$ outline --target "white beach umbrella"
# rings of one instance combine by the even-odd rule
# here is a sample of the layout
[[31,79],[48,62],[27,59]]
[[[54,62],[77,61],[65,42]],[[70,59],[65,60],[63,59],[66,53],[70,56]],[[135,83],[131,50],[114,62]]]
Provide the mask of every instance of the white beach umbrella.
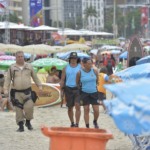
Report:
[[35,44],[33,45],[28,45],[23,47],[23,51],[27,53],[34,54],[49,54],[55,52],[55,50],[56,49],[52,48],[53,47],[45,44]]
[[84,44],[70,44],[65,46],[64,46],[63,50],[65,51],[76,50],[85,50],[86,51],[91,49],[92,48]]

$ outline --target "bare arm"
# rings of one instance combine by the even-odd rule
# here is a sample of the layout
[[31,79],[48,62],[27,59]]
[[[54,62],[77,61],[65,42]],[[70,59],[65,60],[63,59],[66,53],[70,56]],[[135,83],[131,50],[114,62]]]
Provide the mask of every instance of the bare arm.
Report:
[[60,83],[60,89],[64,89],[63,88],[65,85],[66,72],[66,66],[62,71],[62,73]]
[[99,72],[98,74],[98,69],[94,68],[93,67],[96,77],[96,82],[98,86],[99,81],[97,80],[99,79],[98,76]]
[[80,85],[80,80],[81,72],[79,71],[76,76],[76,84],[78,88]]

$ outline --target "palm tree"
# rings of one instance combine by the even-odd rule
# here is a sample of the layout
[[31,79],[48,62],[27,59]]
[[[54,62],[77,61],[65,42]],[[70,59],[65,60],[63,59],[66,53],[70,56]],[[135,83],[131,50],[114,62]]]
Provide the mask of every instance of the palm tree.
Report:
[[97,12],[94,7],[90,6],[91,7],[88,7],[84,10],[85,18],[86,25],[88,25],[88,18],[91,17],[97,17]]

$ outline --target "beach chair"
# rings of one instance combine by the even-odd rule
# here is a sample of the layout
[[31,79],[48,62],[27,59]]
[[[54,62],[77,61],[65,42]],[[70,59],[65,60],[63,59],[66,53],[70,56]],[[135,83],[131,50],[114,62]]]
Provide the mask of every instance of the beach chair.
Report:
[[133,149],[131,150],[150,150],[150,135],[128,135],[131,140],[133,145]]

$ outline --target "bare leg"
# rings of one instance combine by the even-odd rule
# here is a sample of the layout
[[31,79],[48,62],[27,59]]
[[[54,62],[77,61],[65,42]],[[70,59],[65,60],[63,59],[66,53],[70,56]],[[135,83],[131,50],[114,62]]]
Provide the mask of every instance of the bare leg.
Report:
[[89,125],[89,112],[90,110],[89,105],[85,105],[84,108],[84,118],[86,126]]
[[95,128],[99,128],[98,123],[97,125],[97,121],[99,116],[99,105],[92,105],[94,113],[94,118],[93,123]]
[[5,110],[3,109],[7,106],[8,100],[5,98],[3,98],[3,101],[1,106],[2,110],[3,111]]
[[103,102],[104,101],[100,101],[100,105],[102,106],[105,111],[106,109],[106,108]]
[[9,100],[7,104],[7,109],[11,111],[14,111],[14,109],[11,102]]
[[71,123],[75,122],[74,121],[74,117],[73,119],[74,114],[73,111],[73,107],[69,107],[68,110],[68,115]]
[[98,120],[99,114],[99,105],[92,105],[94,113],[94,120]]
[[75,112],[76,124],[80,124],[79,123],[81,112],[79,103],[75,103],[75,106],[76,112]]

